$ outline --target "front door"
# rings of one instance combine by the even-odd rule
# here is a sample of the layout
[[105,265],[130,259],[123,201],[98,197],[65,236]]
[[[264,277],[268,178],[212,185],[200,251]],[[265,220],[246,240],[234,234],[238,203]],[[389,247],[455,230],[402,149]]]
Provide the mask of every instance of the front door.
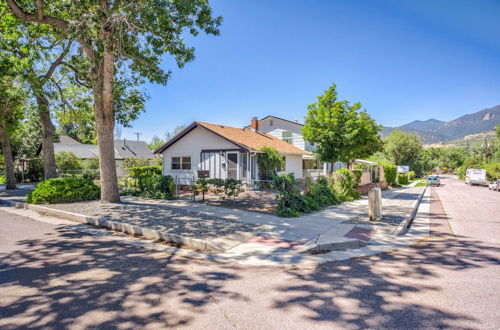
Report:
[[229,153],[228,151],[227,156],[227,178],[238,179],[238,154],[237,152],[233,152]]

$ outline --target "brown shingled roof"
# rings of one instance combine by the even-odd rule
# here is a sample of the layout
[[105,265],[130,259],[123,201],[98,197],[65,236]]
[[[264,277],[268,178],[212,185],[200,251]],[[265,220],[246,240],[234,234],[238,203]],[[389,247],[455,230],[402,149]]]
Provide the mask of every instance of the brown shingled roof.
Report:
[[233,127],[208,123],[196,121],[177,136],[155,151],[155,153],[161,153],[171,145],[180,139],[192,129],[197,126],[202,127],[222,137],[239,146],[252,151],[257,151],[266,146],[275,148],[279,152],[283,154],[309,154],[309,153],[282,140],[268,134],[261,132],[255,132],[248,129],[237,128]]

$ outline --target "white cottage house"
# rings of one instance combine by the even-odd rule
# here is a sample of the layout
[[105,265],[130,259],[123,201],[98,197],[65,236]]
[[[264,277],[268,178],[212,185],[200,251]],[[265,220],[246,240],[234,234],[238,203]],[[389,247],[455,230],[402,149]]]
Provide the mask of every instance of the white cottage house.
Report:
[[253,118],[249,127],[245,128],[238,128],[201,122],[194,122],[154,152],[163,156],[163,174],[176,178],[180,184],[189,184],[199,177],[219,178],[223,179],[232,178],[250,182],[258,179],[257,155],[262,152],[261,148],[266,146],[275,148],[284,158],[284,167],[280,173],[292,173],[298,178],[303,177],[303,158],[308,152],[275,136],[266,133],[260,130],[258,118]]

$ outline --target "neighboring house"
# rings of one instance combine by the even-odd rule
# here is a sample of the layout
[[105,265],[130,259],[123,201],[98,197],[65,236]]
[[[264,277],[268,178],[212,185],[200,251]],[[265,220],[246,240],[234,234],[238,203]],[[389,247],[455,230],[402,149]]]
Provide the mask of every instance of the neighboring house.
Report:
[[[155,157],[152,151],[144,141],[131,141],[123,139],[125,140],[114,140],[115,152],[115,159],[117,166],[117,176],[123,176],[125,173],[122,165],[125,158],[153,159]],[[84,162],[91,158],[100,156],[99,155],[98,145],[83,144],[75,140],[68,136],[60,136],[60,143],[54,143],[54,150],[56,154],[61,151],[72,152],[78,158]]]
[[304,156],[308,154],[306,151],[260,130],[258,120],[253,118],[250,127],[244,129],[195,121],[154,152],[163,156],[163,174],[173,176],[180,184],[191,184],[196,178],[206,176],[210,178],[232,178],[250,182],[258,179],[258,172],[257,155],[262,152],[261,148],[266,146],[275,148],[284,158],[285,166],[280,173],[292,173],[298,178],[303,177],[302,162]]
[[308,176],[315,176],[328,174],[340,168],[346,168],[345,164],[338,162],[334,164],[328,163],[320,163],[310,152],[314,151],[315,145],[304,140],[302,131],[303,127],[297,120],[293,121],[269,115],[259,120],[258,121],[259,130],[291,144],[296,147],[308,152],[309,153],[304,154],[302,163],[303,173],[297,177]]

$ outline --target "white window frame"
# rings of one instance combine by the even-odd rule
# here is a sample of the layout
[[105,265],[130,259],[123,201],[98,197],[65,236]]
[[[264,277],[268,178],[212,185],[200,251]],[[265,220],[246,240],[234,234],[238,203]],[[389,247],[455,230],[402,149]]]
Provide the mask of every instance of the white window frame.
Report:
[[[170,169],[176,171],[188,171],[192,170],[192,157],[190,156],[171,156],[170,161],[171,159]],[[179,167],[178,169],[174,169],[173,166],[174,162],[173,161],[174,158],[179,158]],[[188,169],[184,169],[183,166],[185,162],[183,160],[187,158],[189,158],[189,162],[190,168]]]
[[[282,139],[283,141],[293,145],[293,131],[289,130],[283,130],[281,136],[282,134]],[[285,138],[285,133],[290,133],[290,137]]]

